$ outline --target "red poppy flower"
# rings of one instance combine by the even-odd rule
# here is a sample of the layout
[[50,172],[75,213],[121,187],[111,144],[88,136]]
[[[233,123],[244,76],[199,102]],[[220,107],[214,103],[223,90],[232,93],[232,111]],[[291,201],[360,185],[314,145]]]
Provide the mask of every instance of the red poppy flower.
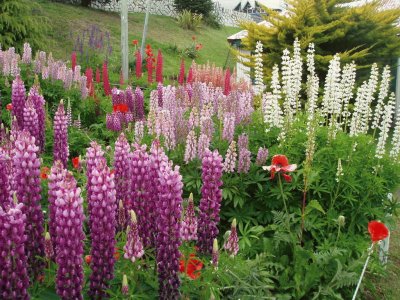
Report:
[[120,112],[127,113],[129,109],[127,104],[117,104],[113,106],[113,112]]
[[48,174],[50,173],[50,169],[47,167],[42,167],[41,169],[40,176],[42,180],[44,180],[48,179]]
[[[181,273],[185,273],[192,279],[196,279],[200,277],[201,273],[200,271],[203,267],[203,263],[200,261],[194,258],[196,254],[192,253],[187,261],[186,261],[184,257],[180,260],[179,265],[179,269]],[[186,268],[186,273],[185,270],[185,266]]]
[[79,168],[80,164],[80,162],[79,157],[75,157],[73,158],[72,159],[72,163],[74,168],[77,169]]
[[378,221],[370,221],[368,225],[368,230],[370,234],[371,239],[373,243],[377,242],[384,239],[389,236],[389,231],[387,227],[382,223]]
[[281,173],[284,178],[286,182],[291,182],[292,179],[290,175],[284,173],[290,172],[294,172],[297,167],[298,166],[295,164],[289,164],[289,162],[286,156],[284,155],[274,155],[272,159],[272,165],[268,166],[263,166],[262,168],[271,172],[271,179],[274,179],[275,173]]
[[84,259],[85,259],[85,261],[89,266],[90,264],[92,259],[91,255],[86,255]]
[[6,109],[9,111],[13,110],[12,109],[12,104],[10,103],[6,105]]
[[151,45],[149,44],[147,44],[146,47],[147,49],[151,49]]
[[136,45],[134,46],[138,45],[138,39],[137,41],[136,39],[132,41],[133,45]]

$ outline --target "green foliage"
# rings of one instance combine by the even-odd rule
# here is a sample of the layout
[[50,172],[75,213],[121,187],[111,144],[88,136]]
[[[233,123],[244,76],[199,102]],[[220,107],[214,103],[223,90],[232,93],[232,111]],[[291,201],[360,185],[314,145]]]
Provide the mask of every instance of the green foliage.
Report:
[[326,73],[329,62],[336,53],[340,53],[341,61],[346,63],[354,60],[361,70],[366,68],[376,61],[381,65],[387,64],[394,65],[395,61],[400,54],[400,40],[397,35],[400,30],[395,24],[400,17],[400,8],[383,10],[380,7],[384,0],[373,1],[357,6],[343,6],[355,2],[351,0],[335,0],[331,1],[317,0],[289,0],[288,7],[289,12],[283,15],[265,8],[269,15],[265,17],[271,26],[258,25],[253,22],[244,22],[241,26],[249,32],[248,37],[243,40],[243,46],[247,49],[254,51],[256,43],[259,39],[263,44],[264,48],[263,59],[266,74],[270,74],[273,64],[280,64],[280,58],[285,47],[290,49],[295,37],[299,39],[302,49],[307,49],[309,42],[314,42],[317,55],[315,57],[317,69],[322,76]]
[[213,9],[213,4],[212,0],[174,0],[174,5],[176,9],[180,12],[182,12],[186,10],[196,14],[200,14],[204,16],[205,17],[209,16],[212,13]]
[[36,51],[43,43],[43,34],[47,28],[46,23],[46,19],[40,14],[41,10],[41,6],[33,1],[25,0],[2,0],[0,3],[0,44],[3,49],[6,49],[10,47],[15,47],[18,52],[22,51],[24,42],[29,42],[32,48]]
[[177,17],[177,21],[179,25],[181,28],[194,31],[201,26],[203,17],[201,14],[192,13],[191,11],[187,10],[183,10]]

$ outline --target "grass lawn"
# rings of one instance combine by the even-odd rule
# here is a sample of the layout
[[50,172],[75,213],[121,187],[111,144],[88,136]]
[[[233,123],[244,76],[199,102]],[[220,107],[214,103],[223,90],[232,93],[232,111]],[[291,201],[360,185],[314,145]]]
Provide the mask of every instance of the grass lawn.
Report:
[[[214,29],[204,26],[195,32],[180,28],[175,20],[169,17],[151,15],[149,19],[149,28],[146,43],[151,44],[156,55],[157,49],[161,49],[164,56],[164,74],[168,76],[178,74],[180,61],[180,51],[193,44],[192,38],[195,34],[197,43],[202,43],[203,47],[196,62],[205,64],[208,60],[218,66],[234,66],[234,58],[230,51],[226,38],[241,29],[230,27],[223,27],[219,29]],[[46,44],[43,50],[47,52],[52,52],[55,58],[69,60],[75,39],[71,38],[71,34],[75,36],[83,30],[95,24],[99,26],[101,30],[110,32],[113,50],[110,60],[111,72],[119,73],[120,65],[120,17],[118,13],[109,12],[53,2],[46,0],[38,0],[42,8],[41,14],[45,15],[49,21],[49,31],[46,35]],[[129,13],[129,21],[130,61],[133,61],[133,46],[131,41],[135,39],[141,41],[145,14]],[[191,64],[191,59],[185,58],[186,65]]]

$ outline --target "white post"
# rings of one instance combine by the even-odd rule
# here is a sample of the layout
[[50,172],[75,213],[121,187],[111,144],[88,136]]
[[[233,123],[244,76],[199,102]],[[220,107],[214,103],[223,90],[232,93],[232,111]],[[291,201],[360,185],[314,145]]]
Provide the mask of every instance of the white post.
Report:
[[142,58],[144,57],[144,49],[147,32],[148,27],[148,23],[150,8],[150,0],[147,0],[146,3],[146,12],[144,26],[142,37],[141,48],[141,50],[140,50]]
[[128,80],[128,73],[129,65],[128,56],[129,52],[128,39],[128,5],[127,0],[121,0],[121,44],[122,66],[122,73],[124,81],[125,82],[129,81]]
[[400,106],[400,56],[397,60],[397,64],[396,85],[396,107],[395,114],[396,118],[398,117],[398,113]]

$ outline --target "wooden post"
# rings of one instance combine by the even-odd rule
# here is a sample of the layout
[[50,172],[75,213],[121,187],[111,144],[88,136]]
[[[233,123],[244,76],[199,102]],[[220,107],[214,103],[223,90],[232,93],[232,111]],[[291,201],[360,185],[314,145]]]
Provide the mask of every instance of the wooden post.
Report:
[[150,0],[147,0],[146,3],[146,12],[144,26],[142,37],[141,48],[141,50],[140,50],[142,58],[144,57],[144,49],[145,43],[148,27],[148,23],[150,8]]
[[122,74],[124,82],[127,82],[128,80],[129,61],[128,60],[129,55],[128,36],[128,5],[127,0],[121,0],[121,44],[122,66]]

